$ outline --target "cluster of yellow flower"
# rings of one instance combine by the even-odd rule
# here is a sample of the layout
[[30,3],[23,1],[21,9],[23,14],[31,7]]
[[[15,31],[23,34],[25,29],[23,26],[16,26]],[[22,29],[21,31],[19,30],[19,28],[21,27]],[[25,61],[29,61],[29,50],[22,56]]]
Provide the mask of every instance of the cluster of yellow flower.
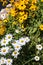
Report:
[[[29,15],[29,10],[31,10],[35,11],[37,8],[37,6],[35,5],[37,2],[37,0],[31,0],[33,1],[27,0],[20,0],[16,1],[16,0],[15,1],[13,0],[8,1],[10,2],[12,7],[8,8],[10,7],[6,7],[6,10],[10,12],[7,13],[13,15],[11,16],[16,16],[17,14],[19,21],[19,23],[23,23],[24,21],[25,20],[26,20]],[[5,0],[1,0],[3,3],[7,1]],[[27,12],[27,10],[28,10],[28,11]]]
[[[31,11],[36,11],[38,8],[36,4],[37,4],[37,0],[15,0],[15,1],[13,0],[8,1],[10,2],[10,5],[7,6],[5,9],[7,11],[7,15],[9,15],[10,14],[11,16],[16,17],[18,20],[17,20],[21,24],[24,23],[26,19],[27,20],[28,17],[29,17],[29,12],[31,10]],[[0,34],[3,35],[4,32],[5,31],[5,26],[4,27],[3,26],[0,28]],[[3,2],[3,5],[8,2],[6,0],[1,0],[0,2]],[[3,22],[9,22],[7,21],[8,18],[4,19]],[[40,29],[43,30],[42,28],[43,28],[43,25],[40,26]],[[14,21],[13,24],[17,24]],[[43,2],[43,0],[40,1]],[[2,23],[0,23],[1,26]],[[21,26],[24,27],[24,26]],[[2,22],[2,21],[1,21]],[[2,31],[1,31],[2,30]]]
[[3,24],[1,20],[0,22],[0,35],[3,35],[5,32],[6,31],[6,27],[3,25],[1,24]]
[[[17,9],[17,12],[16,13],[20,16],[18,18],[19,19],[19,23],[23,23],[27,18],[29,16],[29,10],[32,10],[35,11],[37,9],[37,6],[35,5],[37,3],[37,0],[32,0],[31,2],[30,0],[19,0],[19,1],[15,2],[12,4],[15,7],[15,11]],[[12,3],[12,0],[10,2]],[[11,10],[11,12],[14,12]],[[28,11],[27,10],[28,10]],[[18,12],[18,13],[17,12]]]

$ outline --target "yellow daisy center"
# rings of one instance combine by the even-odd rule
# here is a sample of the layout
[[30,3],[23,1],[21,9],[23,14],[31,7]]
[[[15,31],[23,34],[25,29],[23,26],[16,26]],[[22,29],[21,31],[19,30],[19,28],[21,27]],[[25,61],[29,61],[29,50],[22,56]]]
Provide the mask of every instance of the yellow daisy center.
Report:
[[12,38],[10,37],[12,36],[8,36],[8,39]]
[[6,43],[6,40],[4,40],[3,43]]
[[17,54],[17,52],[14,52],[14,54]]
[[3,52],[6,52],[6,49],[4,49]]
[[16,48],[19,48],[19,46],[16,46]]
[[23,40],[19,41],[22,43],[25,41]]

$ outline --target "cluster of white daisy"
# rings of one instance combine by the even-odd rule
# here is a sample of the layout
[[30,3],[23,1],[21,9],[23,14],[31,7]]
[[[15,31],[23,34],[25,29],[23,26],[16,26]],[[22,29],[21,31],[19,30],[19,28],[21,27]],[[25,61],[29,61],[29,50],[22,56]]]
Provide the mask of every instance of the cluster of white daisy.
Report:
[[8,45],[11,40],[12,42],[12,36],[13,38],[12,34],[8,34],[4,37],[6,38],[4,38],[0,41],[0,45],[3,47],[0,49],[0,54],[3,55],[7,55],[5,54],[9,53],[10,49],[11,48],[6,45]]
[[11,41],[13,36],[11,35],[13,34],[8,34],[4,37],[6,38],[4,38],[0,41],[1,45],[1,46],[5,46]]
[[[36,46],[37,51],[38,49],[38,54],[40,50],[41,51],[43,47],[41,46],[43,45],[39,44],[37,45]],[[40,59],[40,57],[38,56],[36,56],[34,57],[35,61],[39,61]]]
[[[5,35],[5,39],[4,37],[0,42],[0,43],[2,47],[0,50],[0,54],[5,56],[7,53],[10,53],[10,50],[12,54],[11,54],[14,58],[18,58],[16,57],[21,53],[19,51],[21,50],[23,45],[24,45],[30,41],[29,37],[22,37],[18,40],[14,40],[13,39],[13,35],[11,34],[9,34]],[[12,46],[7,46],[9,43],[10,42],[13,47],[13,48],[10,47]],[[12,50],[14,51],[12,53],[11,49]],[[13,41],[12,43],[12,39]]]
[[15,50],[12,54],[13,57],[14,55],[14,58],[18,58],[17,57],[19,53],[19,50],[21,50],[23,45],[24,45],[30,41],[29,37],[24,37],[26,38],[22,37],[18,40],[15,40],[12,44]]
[[10,58],[7,59],[3,57],[1,57],[0,61],[0,65],[6,64],[7,65],[12,65],[13,60],[11,58],[9,59]]
[[[18,58],[16,57],[21,53],[19,52],[22,48],[22,46],[23,46],[30,41],[29,37],[22,37],[18,40],[14,40],[13,39],[13,35],[12,34],[9,34],[5,35],[5,39],[4,37],[0,42],[0,43],[2,47],[0,50],[0,54],[5,56],[5,55],[11,51],[11,50],[14,50],[12,53],[12,55],[14,58]],[[36,45],[36,49],[39,51],[41,51],[43,47],[41,46],[43,45],[40,44]],[[35,61],[39,61],[40,59],[40,57],[38,56],[36,56],[34,57]],[[11,44],[13,47],[13,49],[11,47],[11,46],[8,46],[6,45],[9,44],[10,41],[11,43]],[[10,61],[8,58],[9,62],[11,62],[11,58]],[[12,39],[13,41],[12,43]],[[2,62],[1,60],[0,62]],[[3,58],[2,57],[2,59],[3,59]],[[5,60],[6,60],[6,59],[5,58]],[[3,62],[4,62],[4,61],[3,60]],[[9,65],[9,64],[8,63],[8,65]]]

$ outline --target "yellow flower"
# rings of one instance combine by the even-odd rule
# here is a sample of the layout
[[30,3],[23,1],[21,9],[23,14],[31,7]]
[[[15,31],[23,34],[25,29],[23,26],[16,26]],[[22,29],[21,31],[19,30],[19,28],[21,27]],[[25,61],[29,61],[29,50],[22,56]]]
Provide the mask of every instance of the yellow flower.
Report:
[[12,16],[16,16],[17,14],[16,10],[14,9],[16,8],[12,8],[10,9],[10,13]]
[[39,27],[42,31],[43,29],[43,25],[42,23]]
[[20,2],[19,6],[18,7],[19,10],[25,10],[26,6],[25,4]]
[[27,12],[20,17],[19,18],[19,22],[22,23],[24,22],[25,19],[26,21],[28,14]]
[[8,22],[8,20],[6,19],[4,19],[3,22]]
[[17,23],[15,21],[11,24],[13,25],[16,25]]
[[19,17],[19,23],[23,23],[24,19],[23,20],[23,16],[21,17]]
[[23,19],[26,20],[28,15],[27,13],[23,15]]
[[22,24],[21,28],[25,29],[24,28],[24,25]]
[[4,35],[5,31],[6,31],[6,27],[5,26],[1,26],[0,29],[0,35]]
[[32,0],[32,4],[38,3],[37,2],[37,0]]
[[0,20],[0,27],[3,23],[2,20]]
[[8,1],[12,4],[14,3],[14,0],[12,0]]
[[25,0],[21,0],[18,2],[25,4]]
[[43,0],[40,1],[43,2]]
[[25,0],[25,4],[28,4],[29,2],[29,0]]
[[20,0],[21,3],[28,4],[29,0]]
[[19,6],[19,2],[15,2],[14,5],[17,9]]
[[31,5],[30,10],[34,10],[34,12],[37,8],[37,6],[35,5]]
[[24,15],[25,12],[24,11],[20,11],[19,13],[20,15]]

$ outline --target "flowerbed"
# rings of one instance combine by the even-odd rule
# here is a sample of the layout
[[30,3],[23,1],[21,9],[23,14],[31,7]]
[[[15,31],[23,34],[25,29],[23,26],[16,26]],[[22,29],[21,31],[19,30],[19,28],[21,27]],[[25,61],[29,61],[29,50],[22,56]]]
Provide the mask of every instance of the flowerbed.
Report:
[[12,0],[9,1],[3,0],[0,1],[1,2],[4,7],[5,5],[5,8],[3,9],[1,9],[0,14],[0,65],[43,65],[43,0],[14,0],[16,1]]

